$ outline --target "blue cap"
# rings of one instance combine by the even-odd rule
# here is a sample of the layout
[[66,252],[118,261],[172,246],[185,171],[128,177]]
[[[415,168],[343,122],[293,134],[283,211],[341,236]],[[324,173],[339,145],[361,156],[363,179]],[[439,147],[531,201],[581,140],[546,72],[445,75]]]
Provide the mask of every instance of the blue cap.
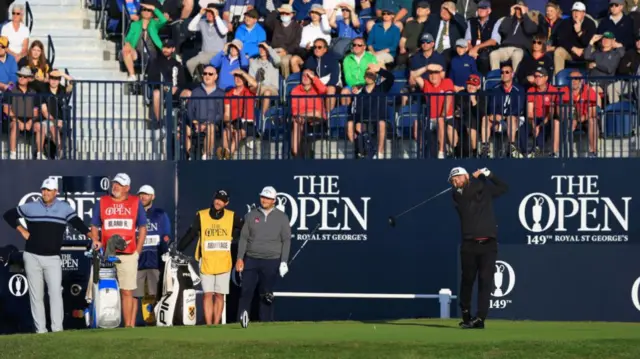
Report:
[[483,0],[478,3],[478,8],[491,8],[491,4],[490,1],[484,0]]

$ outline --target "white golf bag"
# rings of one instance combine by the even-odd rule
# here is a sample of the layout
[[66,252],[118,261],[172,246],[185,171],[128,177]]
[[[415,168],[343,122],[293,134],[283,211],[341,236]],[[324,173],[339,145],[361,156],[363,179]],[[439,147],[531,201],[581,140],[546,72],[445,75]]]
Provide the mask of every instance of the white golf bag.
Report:
[[187,325],[191,326],[196,324],[197,317],[196,304],[196,290],[193,288],[200,283],[200,278],[193,269],[189,261],[188,257],[174,251],[167,252],[161,257],[165,263],[164,270],[162,295],[154,310],[157,326],[172,326]]
[[89,305],[85,312],[85,318],[87,327],[94,328],[103,328],[108,329],[120,327],[121,321],[121,302],[115,267],[111,257],[105,258],[97,251],[91,251],[86,253],[93,257],[91,272],[91,277],[86,299]]

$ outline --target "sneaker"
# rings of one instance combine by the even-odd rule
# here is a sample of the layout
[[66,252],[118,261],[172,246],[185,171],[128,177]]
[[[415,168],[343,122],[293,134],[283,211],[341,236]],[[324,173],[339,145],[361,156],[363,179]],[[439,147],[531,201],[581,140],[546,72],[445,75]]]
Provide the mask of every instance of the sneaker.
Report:
[[587,157],[590,158],[597,158],[597,153],[595,152],[589,152]]
[[14,150],[13,152],[10,152],[9,157],[9,159],[14,160],[18,159],[17,158],[17,154]]
[[559,155],[558,154],[554,152],[555,153],[552,153],[548,156],[551,158],[559,158]]
[[539,147],[535,147],[534,149],[529,155],[530,158],[534,158],[541,157],[543,156],[543,152]]
[[520,151],[515,144],[511,143],[510,145],[509,143],[509,151],[511,158],[521,158],[523,157]]
[[225,148],[219,147],[216,151],[216,157],[220,160],[228,160],[231,158],[231,154],[229,150]]
[[36,156],[36,159],[41,160],[47,160],[46,156],[44,156],[44,154],[40,152],[38,152]]
[[205,154],[204,153],[201,157],[201,160],[207,160],[208,158],[209,157]]
[[484,158],[489,158],[490,156],[490,147],[489,143],[482,143],[480,152],[480,156]]
[[132,82],[138,81],[137,80],[137,79],[135,75],[130,75],[127,79],[127,81]]
[[469,322],[461,324],[460,327],[463,329],[485,329],[484,320],[480,318],[475,318],[471,319]]
[[437,158],[440,159],[445,159],[446,157],[445,158],[445,153],[441,151],[439,151],[437,155]]
[[242,327],[243,328],[247,328],[249,324],[249,316],[247,311],[245,310],[240,317],[240,323]]

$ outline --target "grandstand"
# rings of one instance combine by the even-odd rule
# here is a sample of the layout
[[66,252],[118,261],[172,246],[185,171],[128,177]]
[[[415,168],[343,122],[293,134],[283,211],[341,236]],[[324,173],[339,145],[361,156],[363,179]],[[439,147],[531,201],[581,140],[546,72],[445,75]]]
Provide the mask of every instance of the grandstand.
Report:
[[[451,35],[448,45],[441,44],[438,24],[457,22],[469,26],[476,17],[447,10],[453,17],[446,21],[434,7],[428,16],[424,16],[425,5],[416,4],[413,8],[377,9],[381,20],[375,20],[376,12],[360,3],[350,9],[317,8],[321,38],[330,39],[329,53],[338,71],[337,77],[321,69],[319,75],[330,92],[320,93],[324,121],[306,130],[302,140],[310,145],[301,156],[328,159],[338,159],[363,157],[390,158],[462,157],[464,150],[447,142],[445,155],[435,149],[437,142],[437,123],[428,120],[428,110],[436,94],[416,95],[403,99],[402,92],[422,90],[411,87],[411,71],[415,71],[413,61],[422,65],[434,60],[422,59],[423,34],[431,35],[432,52],[443,59],[446,78],[459,78],[463,76],[455,65],[456,37],[464,39],[464,31]],[[216,149],[204,149],[210,153],[197,152],[208,146],[205,134],[193,134],[187,142],[185,125],[194,120],[188,110],[188,102],[209,101],[203,99],[173,96],[165,91],[159,100],[162,110],[158,122],[152,112],[152,88],[157,79],[148,78],[155,62],[142,55],[135,65],[137,81],[130,83],[120,53],[134,18],[141,13],[139,1],[88,1],[81,3],[64,0],[38,0],[26,3],[26,23],[31,28],[30,41],[39,40],[46,44],[46,56],[53,68],[65,69],[76,81],[68,100],[63,150],[64,158],[117,160],[196,159],[215,157]],[[275,159],[291,157],[291,119],[297,115],[291,111],[303,99],[291,97],[291,92],[301,81],[300,66],[307,68],[315,53],[298,48],[292,59],[284,58],[287,66],[278,65],[278,90],[268,96],[259,95],[249,110],[256,121],[242,122],[247,135],[227,157],[237,159]],[[401,61],[404,55],[385,65],[394,76],[393,86],[385,93],[388,113],[355,120],[368,124],[365,131],[371,136],[356,140],[349,125],[356,115],[354,103],[359,99],[350,92],[350,68],[341,62],[352,39],[362,36],[379,63],[389,61],[378,53],[384,41],[375,30],[385,22],[383,12],[393,15],[406,10],[410,14],[401,21],[394,20],[399,27],[405,27],[400,48],[390,48],[390,54],[411,51],[418,53]],[[617,67],[610,75],[590,68],[589,61],[568,61],[567,66],[581,70],[586,86],[602,85],[599,94],[597,114],[597,157],[634,157],[638,155],[637,106],[635,90],[637,84],[636,69],[622,73]],[[199,52],[204,42],[200,33],[186,31],[187,25],[201,9],[198,3],[187,17],[168,3],[154,3],[173,17],[160,31],[160,39],[173,38],[181,43],[176,54],[184,67]],[[588,133],[582,126],[574,130],[570,124],[575,115],[572,103],[560,112],[562,122],[560,157],[589,156]],[[518,70],[518,82],[531,76],[537,65],[546,66],[550,73],[549,82],[560,88],[571,86],[571,68],[555,73],[553,67],[553,52],[546,53],[546,58],[528,63],[526,56]],[[548,33],[548,44],[559,47],[558,24],[573,21],[565,8],[565,16],[551,24],[540,14],[530,11],[524,22],[537,16],[537,33]],[[254,26],[267,29],[266,43],[274,42],[278,26],[282,26],[275,11],[266,17],[265,10],[257,5],[259,22]],[[481,64],[479,56],[477,71],[482,75],[482,96],[490,98],[490,90],[501,82],[499,69],[491,69]],[[215,5],[225,26],[243,26],[235,6]],[[509,130],[503,125],[491,144],[493,157],[509,155],[505,139]],[[35,155],[33,137],[20,135],[18,157],[27,159]],[[200,65],[192,75],[185,69],[185,81],[180,91],[198,88],[202,69]],[[296,19],[304,19],[302,33],[309,37],[309,17],[299,13],[314,14],[310,6],[295,5]],[[332,18],[332,13],[357,11],[360,27]],[[151,39],[146,39],[138,53],[162,52]],[[616,81],[621,82],[622,92],[612,99],[606,86]],[[489,21],[494,30],[478,41],[497,32],[509,16],[496,20],[492,16]],[[216,123],[215,147],[224,147],[221,124]],[[9,158],[8,138],[3,134],[0,144],[2,158]],[[617,29],[606,27],[596,21],[597,34],[616,33]],[[257,51],[256,39],[244,38],[246,51]],[[552,152],[552,136],[546,136],[542,154]],[[384,138],[377,134],[377,120],[387,122]],[[377,148],[383,153],[372,155],[376,150],[363,151],[364,146],[375,147],[375,142],[385,142]],[[233,30],[222,37],[227,44],[239,36]],[[467,130],[460,127],[461,142],[471,143]],[[247,107],[240,97],[230,96],[229,103]],[[520,113],[520,123],[530,122],[527,113]],[[458,111],[460,100],[466,95],[459,93],[454,101]],[[167,87],[170,75],[158,78]],[[526,33],[526,41],[531,41],[534,33]],[[493,8],[493,14],[502,13],[504,9]],[[527,145],[534,146],[533,138],[527,138]],[[412,15],[421,21],[405,21]],[[219,69],[219,77],[230,76]],[[325,26],[335,27],[331,33],[326,30]],[[594,19],[601,17],[586,10]],[[630,52],[634,46],[624,45]]]

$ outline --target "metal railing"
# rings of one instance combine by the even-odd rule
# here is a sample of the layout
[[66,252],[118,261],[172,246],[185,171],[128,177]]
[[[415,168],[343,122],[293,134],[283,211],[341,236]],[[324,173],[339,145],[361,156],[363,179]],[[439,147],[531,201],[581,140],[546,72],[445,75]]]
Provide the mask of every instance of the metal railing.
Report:
[[54,44],[51,35],[47,35],[47,53],[46,58],[49,65],[49,68],[52,69],[54,68],[56,53]]
[[26,1],[25,4],[25,23],[28,28],[30,33],[31,33],[33,27],[34,19],[31,7],[28,1]]
[[[197,95],[181,98],[168,83],[138,83],[139,91],[131,91],[132,83],[108,81],[75,81],[72,92],[66,95],[62,120],[67,131],[61,134],[66,140],[56,158],[122,160],[283,159],[345,159],[354,158],[415,159],[450,157],[528,158],[553,157],[564,158],[587,157],[637,157],[640,152],[638,145],[638,117],[637,78],[608,79],[606,86],[591,77],[586,88],[602,92],[589,98],[550,92],[506,96],[485,90],[477,93],[435,94],[415,93],[319,96],[278,96],[224,97],[223,93],[204,97]],[[0,140],[0,158],[10,158],[10,152],[16,152],[15,157],[28,159],[36,157],[38,147],[32,130],[16,133],[16,151],[9,150],[11,117],[5,114],[2,120],[4,128]],[[551,113],[535,113],[540,101],[546,101]],[[9,104],[22,94],[4,93],[3,104]],[[41,117],[34,115],[32,122],[45,121]],[[453,109],[442,113],[449,105]]]

